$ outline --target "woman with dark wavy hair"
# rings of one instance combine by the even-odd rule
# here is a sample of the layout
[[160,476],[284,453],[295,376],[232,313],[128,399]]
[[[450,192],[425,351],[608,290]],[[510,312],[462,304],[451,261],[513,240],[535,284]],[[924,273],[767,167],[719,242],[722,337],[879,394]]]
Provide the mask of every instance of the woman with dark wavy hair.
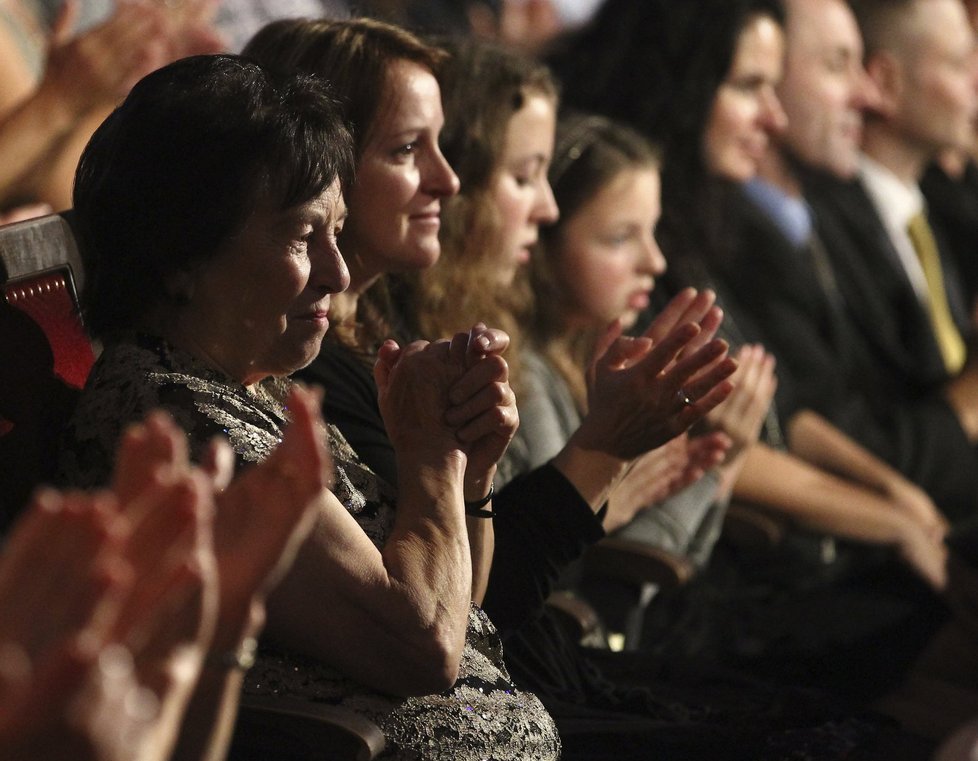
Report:
[[[783,679],[799,678],[813,659],[831,667],[820,670],[822,684],[863,698],[880,694],[917,652],[944,615],[931,592],[945,586],[944,520],[926,494],[813,413],[792,418],[785,443],[773,407],[764,426],[763,441],[750,447],[733,490],[734,498],[756,503],[788,520],[789,540],[769,559],[713,557],[711,577],[717,597],[703,608],[704,628],[713,631],[714,646],[727,660],[739,658]],[[576,85],[567,100],[627,122],[663,145],[662,217],[655,234],[671,267],[664,284],[674,289],[690,284],[715,286],[727,317],[721,332],[736,346],[759,340],[758,328],[742,317],[736,298],[713,274],[737,234],[732,195],[755,174],[770,140],[784,127],[786,118],[775,94],[784,60],[783,10],[778,0],[690,0],[685,3],[608,1],[592,26],[565,47],[555,63],[558,72]],[[764,606],[745,606],[737,600],[748,586],[730,582],[741,574],[766,584]],[[601,39],[608,45],[610,57],[593,73],[579,66],[580,53]],[[888,638],[900,655],[869,669],[877,637]],[[838,605],[854,610],[841,628],[837,616],[818,613]],[[902,562],[879,564],[877,548],[884,548]],[[687,647],[663,625],[658,633],[682,649]],[[838,579],[860,580],[845,592]],[[849,678],[858,665],[864,675],[859,681]]]
[[[609,116],[630,125],[663,149],[662,178],[663,216],[658,235],[662,238],[676,215],[683,217],[676,235],[692,236],[717,234],[723,210],[722,195],[712,183],[711,159],[718,148],[706,130],[727,92],[753,111],[756,127],[753,136],[742,135],[743,147],[754,154],[766,140],[756,132],[776,132],[785,118],[771,90],[782,74],[784,10],[780,0],[692,0],[688,2],[607,0],[592,23],[577,35],[564,41],[551,62],[562,81],[574,83],[564,99],[568,106]],[[763,69],[752,70],[745,76],[734,76],[735,57],[745,35],[757,37],[760,43],[773,46]],[[743,181],[753,175],[756,169],[746,154],[734,180]],[[593,62],[580,54],[599,45],[606,53]],[[687,215],[698,214],[694,225]]]

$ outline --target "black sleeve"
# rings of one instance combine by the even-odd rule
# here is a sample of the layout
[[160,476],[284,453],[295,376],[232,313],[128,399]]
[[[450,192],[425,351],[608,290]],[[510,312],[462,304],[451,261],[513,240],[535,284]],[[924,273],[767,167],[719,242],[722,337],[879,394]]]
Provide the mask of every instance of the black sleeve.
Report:
[[[483,606],[499,629],[513,628],[539,611],[562,570],[580,555],[589,544],[604,536],[599,515],[595,515],[573,486],[553,466],[545,465],[518,478],[496,493],[493,501],[495,548],[487,595]],[[326,342],[318,358],[298,375],[302,381],[322,385],[325,389],[324,412],[328,420],[339,428],[353,449],[368,467],[391,484],[396,484],[396,458],[377,405],[375,384],[371,370],[363,360],[342,346]]]
[[492,569],[483,606],[503,636],[518,628],[524,621],[538,614],[563,569],[591,544],[605,535],[599,518],[576,490],[556,468],[548,464],[516,478],[496,495],[493,506],[498,516],[494,519],[495,545]]
[[375,473],[390,484],[396,486],[397,470],[395,452],[387,435],[377,400],[377,390],[371,369],[365,360],[347,348],[330,341],[326,341],[317,359],[296,375],[304,382],[321,386],[325,389],[323,412],[326,419],[337,427],[363,462]]

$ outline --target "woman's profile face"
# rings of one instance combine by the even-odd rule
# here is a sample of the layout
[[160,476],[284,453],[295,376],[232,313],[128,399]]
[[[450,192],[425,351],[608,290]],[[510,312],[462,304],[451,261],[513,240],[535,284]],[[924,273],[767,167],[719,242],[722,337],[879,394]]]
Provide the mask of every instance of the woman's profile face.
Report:
[[743,182],[755,176],[771,136],[783,130],[788,122],[774,90],[783,73],[784,35],[780,26],[770,16],[758,15],[748,22],[738,38],[729,73],[716,92],[704,136],[704,152],[707,170],[712,174],[734,181]]
[[556,108],[552,98],[539,93],[526,95],[522,108],[512,115],[507,126],[503,147],[490,190],[490,198],[496,207],[500,224],[500,244],[497,266],[501,286],[511,285],[519,266],[529,263],[530,253],[538,238],[540,225],[554,222],[558,217],[558,211],[548,179],[547,174],[553,151],[556,122]]
[[387,272],[403,272],[431,267],[439,258],[440,200],[458,192],[458,179],[440,151],[438,139],[444,120],[439,86],[431,71],[406,59],[393,62],[388,71],[385,103],[368,132],[370,136],[358,163],[356,182],[347,195],[350,214],[342,239],[343,250],[350,264],[355,287],[362,281]]
[[181,325],[192,332],[189,349],[200,358],[247,386],[267,377],[287,375],[310,363],[317,355],[328,325],[330,294],[342,291],[350,284],[347,268],[335,242],[346,215],[346,210],[338,180],[317,198],[284,211],[269,204],[260,204],[249,217],[244,226],[218,253],[195,272]]
[[647,307],[656,277],[665,273],[666,262],[655,240],[654,231],[660,215],[660,173],[652,167],[633,167],[619,172],[562,224],[556,247],[551,256],[556,276],[571,305],[571,320],[576,326],[602,328],[620,316],[627,328],[634,324],[640,312]]

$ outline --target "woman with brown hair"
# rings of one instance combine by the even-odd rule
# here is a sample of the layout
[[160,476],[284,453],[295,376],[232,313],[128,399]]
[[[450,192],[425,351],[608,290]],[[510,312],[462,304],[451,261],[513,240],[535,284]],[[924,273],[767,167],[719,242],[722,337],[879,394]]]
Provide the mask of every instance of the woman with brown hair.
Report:
[[[200,56],[184,59],[144,78],[96,133],[83,155],[74,186],[77,233],[89,275],[84,299],[89,328],[105,343],[68,428],[61,469],[74,485],[103,485],[110,474],[115,443],[126,423],[162,406],[185,432],[192,459],[205,460],[212,436],[226,438],[241,464],[274,458],[287,422],[296,416],[289,375],[315,358],[327,329],[331,296],[344,290],[350,279],[336,242],[346,216],[345,191],[352,186],[353,143],[328,86],[315,77],[281,73],[236,56]],[[363,465],[337,430],[320,431],[332,451],[335,477],[317,471],[315,528],[267,604],[266,642],[248,679],[251,690],[344,703],[381,725],[392,757],[454,758],[468,754],[555,759],[560,745],[552,722],[537,698],[514,687],[504,669],[491,622],[471,601],[471,563],[464,515],[464,474],[467,463],[505,446],[516,424],[516,410],[506,384],[485,410],[493,425],[462,444],[458,431],[478,424],[479,410],[458,410],[448,397],[461,383],[477,394],[485,384],[465,372],[467,333],[442,343],[383,344],[376,369],[379,403],[402,468],[397,495]],[[232,545],[244,521],[259,521],[274,505],[257,498],[218,527],[218,545]],[[245,635],[264,611],[245,602],[220,615],[240,625],[229,634]],[[242,643],[232,636],[214,646],[223,668],[247,667]],[[238,581],[254,548],[246,545],[230,556],[228,581]]]

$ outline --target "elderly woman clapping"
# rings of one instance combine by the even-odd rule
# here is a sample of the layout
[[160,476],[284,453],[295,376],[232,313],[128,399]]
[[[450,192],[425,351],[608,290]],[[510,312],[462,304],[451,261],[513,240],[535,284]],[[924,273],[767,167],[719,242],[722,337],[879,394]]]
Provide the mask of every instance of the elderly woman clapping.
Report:
[[[325,84],[304,76],[280,76],[240,58],[222,56],[188,58],[147,76],[95,134],[79,165],[74,197],[79,237],[91,274],[86,313],[90,328],[106,343],[69,428],[61,469],[74,484],[94,484],[108,477],[112,448],[124,424],[154,407],[164,406],[188,435],[192,452],[200,458],[212,435],[227,437],[239,461],[260,462],[277,446],[290,412],[286,405],[287,376],[315,358],[326,329],[331,295],[343,290],[350,279],[335,242],[346,215],[342,192],[351,180],[352,145]],[[455,383],[471,382],[469,334],[438,344],[383,345],[376,370],[382,411],[398,451],[398,494],[396,514],[390,488],[364,467],[335,429],[327,430],[336,471],[334,488],[322,492],[316,529],[269,603],[268,631],[283,660],[308,656],[321,698],[338,701],[349,697],[383,725],[394,751],[449,746],[449,741],[427,743],[464,719],[466,736],[488,748],[497,741],[477,713],[461,710],[479,702],[479,688],[455,682],[460,672],[499,688],[494,707],[519,720],[520,732],[510,727],[512,754],[553,757],[557,744],[549,718],[536,699],[513,688],[486,641],[494,636],[491,624],[470,602],[471,564],[465,530],[462,483],[467,458],[481,443],[460,444],[457,431],[472,421],[494,441],[512,436],[517,420],[512,394],[493,398],[490,409],[467,408],[460,426],[448,400]],[[274,690],[274,657],[268,656],[268,681]]]

